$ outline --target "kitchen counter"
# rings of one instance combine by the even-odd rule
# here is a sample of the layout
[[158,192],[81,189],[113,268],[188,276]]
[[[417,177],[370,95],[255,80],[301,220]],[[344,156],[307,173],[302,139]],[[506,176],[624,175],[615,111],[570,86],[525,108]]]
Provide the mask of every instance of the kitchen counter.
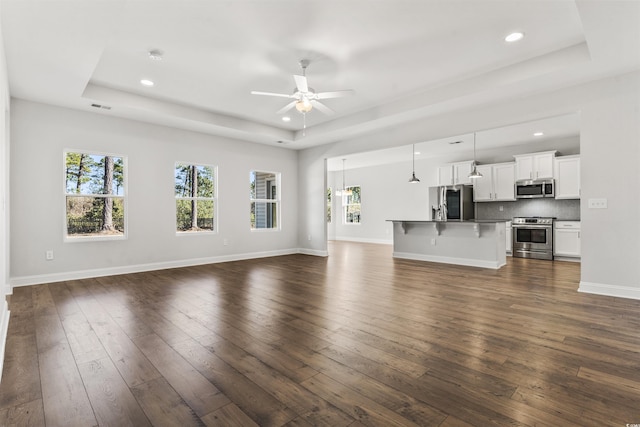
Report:
[[393,223],[394,258],[401,258],[472,266],[497,269],[506,264],[506,252],[505,233],[507,220],[455,220],[445,221],[423,220],[388,220]]

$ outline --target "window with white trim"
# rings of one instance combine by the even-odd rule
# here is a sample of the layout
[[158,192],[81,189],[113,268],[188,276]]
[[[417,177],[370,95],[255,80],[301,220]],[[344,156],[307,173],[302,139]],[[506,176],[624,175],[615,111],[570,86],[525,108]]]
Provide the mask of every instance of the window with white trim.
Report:
[[66,238],[72,239],[83,238],[125,238],[126,224],[126,217],[125,213],[126,205],[126,159],[122,156],[73,151],[67,151],[65,155],[65,222]]
[[327,223],[331,223],[332,221],[332,188],[328,186],[327,191],[327,195],[326,199],[327,205]]
[[359,224],[361,221],[361,186],[351,186],[345,188],[342,195],[343,213],[343,220],[344,224]]
[[257,171],[250,171],[250,226],[252,230],[267,229],[280,229],[280,173]]
[[174,188],[176,200],[176,229],[177,233],[208,232],[217,231],[216,222],[217,199],[216,180],[217,167],[213,166],[183,163],[176,163],[174,173]]

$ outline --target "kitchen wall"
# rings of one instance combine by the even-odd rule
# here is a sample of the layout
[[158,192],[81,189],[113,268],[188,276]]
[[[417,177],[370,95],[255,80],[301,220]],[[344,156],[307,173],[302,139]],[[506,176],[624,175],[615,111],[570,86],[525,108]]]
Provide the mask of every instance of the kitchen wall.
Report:
[[[297,151],[212,136],[123,119],[14,99],[11,105],[12,140],[11,145],[11,281],[13,285],[22,285],[104,275],[297,252],[298,213],[297,206]],[[126,210],[129,234],[127,240],[67,242],[63,239],[65,228],[64,172],[63,154],[66,149],[115,154],[125,156],[128,162],[128,204]],[[177,162],[218,165],[218,233],[176,234],[174,183],[174,169]],[[249,178],[250,170],[281,172],[281,230],[250,230]],[[54,260],[44,260],[47,249],[54,251]]]
[[580,220],[580,200],[561,200],[540,198],[542,199],[521,199],[516,201],[498,202],[488,202],[476,203],[476,217],[479,219],[511,219],[514,217],[529,217],[533,216],[550,217],[554,217],[560,220]]
[[481,104],[463,111],[442,112],[416,122],[403,124],[401,131],[396,128],[305,150],[299,154],[300,179],[299,184],[299,246],[320,253],[327,252],[327,243],[321,240],[306,241],[302,236],[326,233],[327,227],[325,216],[325,159],[366,151],[437,139],[570,113],[581,112],[582,122],[580,140],[582,196],[585,201],[591,198],[607,198],[609,209],[588,209],[585,202],[580,208],[582,234],[581,291],[640,299],[640,226],[640,192],[631,190],[640,184],[640,143],[640,71],[591,82],[582,82],[573,87],[547,92],[532,92],[531,96],[490,104]]

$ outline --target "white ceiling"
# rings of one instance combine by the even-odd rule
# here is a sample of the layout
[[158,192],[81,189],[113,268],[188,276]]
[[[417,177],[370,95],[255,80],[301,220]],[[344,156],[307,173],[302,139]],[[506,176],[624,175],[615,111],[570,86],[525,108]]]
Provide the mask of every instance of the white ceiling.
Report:
[[[11,93],[14,97],[235,138],[296,149],[330,143],[429,117],[451,109],[476,106],[640,69],[640,1],[582,0],[249,0],[206,1],[186,0],[1,0],[0,9]],[[288,99],[250,95],[251,90],[287,93],[294,91],[293,74],[300,73],[299,59],[310,59],[307,77],[315,91],[354,89],[354,96],[323,101],[337,113],[329,118],[316,110],[306,115],[307,129],[302,133],[303,116],[292,110],[289,124],[274,113],[287,103]],[[503,37],[516,29],[527,34],[522,41],[508,45]],[[552,119],[546,128],[550,133],[552,124],[560,126],[558,133],[567,133],[567,121]],[[153,48],[163,51],[163,61],[149,60],[147,53]],[[139,82],[143,77],[155,81],[154,88],[142,87]],[[110,106],[110,110],[92,108],[92,103]]]

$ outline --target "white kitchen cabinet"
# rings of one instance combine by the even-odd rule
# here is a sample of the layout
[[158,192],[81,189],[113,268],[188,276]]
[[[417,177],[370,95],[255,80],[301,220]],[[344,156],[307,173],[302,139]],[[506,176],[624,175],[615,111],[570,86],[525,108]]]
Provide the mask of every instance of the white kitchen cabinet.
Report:
[[555,150],[553,151],[543,152],[521,155],[514,155],[516,163],[516,180],[541,179],[554,177],[554,160],[556,152]]
[[513,245],[512,237],[512,223],[511,221],[507,221],[505,225],[506,250],[507,253],[511,254],[512,252],[512,243]]
[[472,184],[471,179],[468,177],[471,172],[473,165],[473,161],[466,161],[462,162],[458,162],[451,164],[440,166],[438,169],[438,177],[437,181],[439,186],[444,185],[468,185]]
[[473,184],[474,186],[474,202],[493,201],[494,188],[493,183],[493,165],[477,165],[477,171],[484,177],[475,179]]
[[554,256],[575,257],[581,257],[581,242],[580,221],[555,221],[554,226]]
[[574,155],[572,156],[564,156],[555,158],[555,199],[580,199],[581,186],[580,179],[580,155]]
[[515,192],[514,188],[515,174],[515,163],[501,163],[503,164],[483,165],[477,167],[478,171],[484,176],[475,180],[474,185],[474,201],[478,202],[489,201],[511,201],[515,200]]

